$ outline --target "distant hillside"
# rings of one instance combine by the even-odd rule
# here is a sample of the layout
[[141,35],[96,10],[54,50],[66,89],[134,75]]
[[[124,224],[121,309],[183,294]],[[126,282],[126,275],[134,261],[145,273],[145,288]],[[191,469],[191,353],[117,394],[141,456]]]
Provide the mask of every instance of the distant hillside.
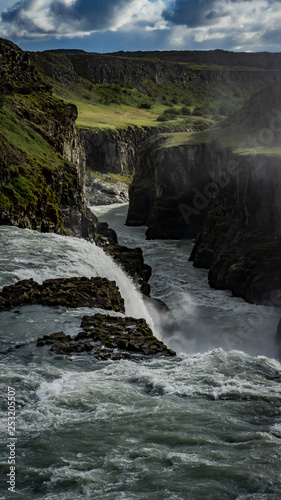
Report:
[[216,49],[218,50],[202,51],[156,51],[148,52],[142,51],[132,52],[122,51],[109,54],[109,55],[113,56],[133,58],[144,58],[153,59],[161,61],[183,63],[198,63],[202,65],[211,65],[247,68],[251,68],[271,70],[281,70],[281,53],[274,53],[264,52],[256,53],[234,52],[227,51]]
[[256,93],[238,110],[225,119],[206,130],[202,132],[176,132],[164,135],[166,139],[161,146],[167,148],[187,144],[192,145],[216,143],[217,147],[221,149],[226,148],[241,154],[262,155],[281,155],[281,86],[278,82],[262,89]]
[[[209,52],[202,53],[202,64],[197,62],[195,52],[156,52],[105,54],[86,53],[71,51],[45,51],[31,54],[32,60],[42,74],[53,87],[56,95],[70,102],[74,102],[78,109],[78,125],[85,128],[122,128],[133,125],[140,126],[159,126],[159,122],[169,121],[170,128],[175,126],[175,120],[179,125],[194,126],[193,121],[187,116],[202,118],[204,127],[212,122],[221,120],[242,107],[245,102],[256,92],[276,81],[281,81],[281,70],[255,68],[257,57],[251,58],[252,54],[244,54],[251,63],[249,67],[236,67],[236,54],[214,51],[216,65],[209,64]],[[184,64],[184,54],[190,55],[190,61]],[[179,119],[177,115],[186,114]],[[174,108],[171,113],[167,108]]]

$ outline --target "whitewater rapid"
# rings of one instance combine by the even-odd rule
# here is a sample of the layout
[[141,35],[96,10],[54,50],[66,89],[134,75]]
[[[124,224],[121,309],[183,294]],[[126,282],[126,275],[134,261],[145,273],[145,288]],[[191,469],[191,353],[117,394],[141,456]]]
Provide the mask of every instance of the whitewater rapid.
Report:
[[280,308],[261,306],[247,303],[241,298],[233,297],[229,290],[213,290],[208,285],[208,270],[195,268],[189,260],[193,242],[189,240],[158,240],[150,241],[145,239],[146,227],[125,227],[127,209],[126,205],[117,204],[110,207],[94,207],[100,221],[106,220],[112,228],[116,230],[121,244],[133,247],[137,246],[142,247],[145,261],[153,268],[151,280],[151,295],[160,298],[169,306],[179,325],[180,329],[171,337],[166,339],[170,346],[178,352],[184,352],[194,354],[217,348],[241,350],[251,355],[264,355],[275,358],[277,354],[277,348],[275,342],[275,334],[281,314]]
[[[143,247],[146,262],[153,266],[152,294],[167,301],[180,324],[180,332],[166,340],[177,346],[178,355],[174,358],[145,360],[136,362],[124,360],[94,363],[90,355],[65,357],[36,346],[36,338],[61,330],[70,335],[78,334],[82,315],[102,311],[93,309],[28,306],[0,313],[0,412],[0,500],[196,500],[280,500],[281,424],[281,365],[275,358],[274,330],[279,318],[278,311],[257,307],[234,298],[227,292],[216,292],[208,288],[206,271],[193,268],[188,259],[191,244],[186,242],[145,242],[143,228],[125,228],[124,223],[126,207],[107,207],[106,220],[118,221],[122,243]],[[0,287],[31,277],[40,282],[47,278],[100,275],[116,280],[126,301],[126,314],[143,315],[147,314],[140,296],[126,276],[92,244],[78,239],[37,233],[19,228],[0,227]],[[9,471],[8,426],[8,395],[11,388],[15,393],[16,406],[15,435],[16,492],[8,492],[7,475]]]

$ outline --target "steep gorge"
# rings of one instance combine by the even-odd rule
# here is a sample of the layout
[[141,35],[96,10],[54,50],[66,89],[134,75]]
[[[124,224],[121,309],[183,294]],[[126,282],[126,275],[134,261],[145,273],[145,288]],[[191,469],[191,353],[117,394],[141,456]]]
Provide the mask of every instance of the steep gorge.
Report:
[[[151,270],[144,265],[142,255],[118,248],[115,234],[88,212],[85,203],[85,166],[104,173],[111,172],[135,175],[130,190],[130,203],[127,225],[148,225],[147,238],[197,238],[192,257],[196,266],[210,267],[209,279],[212,287],[232,289],[233,293],[253,302],[272,301],[272,292],[281,288],[279,247],[280,239],[280,153],[248,152],[237,152],[232,144],[223,146],[219,140],[207,134],[186,140],[188,133],[182,136],[157,129],[129,127],[116,130],[76,130],[77,107],[72,104],[67,104],[52,95],[51,88],[38,74],[29,56],[7,40],[0,40],[1,66],[0,83],[3,97],[0,111],[2,120],[0,160],[1,164],[1,224],[10,224],[40,230],[75,234],[82,237],[95,239],[99,244],[107,246],[107,251],[129,269],[130,274],[140,280],[143,290],[148,293],[147,281]],[[137,85],[148,84],[141,91],[149,92],[149,81],[175,84],[205,93],[219,82],[227,87],[230,81],[232,87],[242,82],[251,84],[256,77],[260,85],[278,80],[279,73],[276,69],[263,71],[203,69],[197,71],[182,64],[163,63],[105,56],[72,54],[66,57],[70,73],[69,85],[75,85],[75,75],[94,82],[129,82],[135,79]],[[65,67],[58,67],[57,79],[66,79]],[[254,117],[256,107],[246,108],[245,115]],[[238,116],[236,128],[240,129],[244,119]]]
[[[250,137],[248,144],[240,148],[231,136],[232,147],[223,142],[223,128],[213,133],[195,134],[160,134],[152,140],[148,140],[137,158],[135,176],[130,189],[130,203],[127,221],[127,225],[147,225],[147,239],[165,239],[196,238],[191,258],[195,266],[209,268],[209,283],[213,288],[227,289],[250,302],[281,306],[281,259],[280,254],[281,232],[280,228],[281,206],[281,166],[278,145],[280,141],[280,114],[276,108],[275,113],[271,119],[272,128],[262,128],[258,129],[267,140],[267,145],[253,141],[254,135]],[[243,134],[243,119],[250,120],[247,110],[232,119],[232,124],[238,121]],[[280,92],[277,88],[274,102],[279,103]],[[263,113],[261,122],[266,123],[266,118]],[[275,90],[270,89],[271,96]],[[265,102],[270,102],[268,96]]]
[[129,249],[118,246],[116,234],[104,223],[100,223],[93,213],[87,208],[85,199],[86,155],[79,133],[76,127],[77,107],[53,96],[51,87],[43,80],[32,63],[29,55],[7,40],[0,39],[0,84],[1,100],[0,113],[1,117],[0,126],[0,225],[12,225],[44,232],[52,232],[71,235],[93,240],[105,249],[127,272],[139,286],[143,293],[149,294],[148,281],[152,270],[145,263],[140,249]]

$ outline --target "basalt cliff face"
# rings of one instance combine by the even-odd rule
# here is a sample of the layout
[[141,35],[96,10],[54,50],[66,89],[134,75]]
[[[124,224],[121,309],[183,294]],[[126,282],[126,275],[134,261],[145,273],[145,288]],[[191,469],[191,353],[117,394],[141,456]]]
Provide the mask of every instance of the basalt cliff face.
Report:
[[182,204],[191,204],[194,196],[192,188],[205,183],[209,177],[206,168],[206,161],[209,157],[209,150],[202,145],[189,147],[181,146],[169,148],[163,147],[166,135],[161,134],[146,142],[137,157],[135,175],[129,191],[130,203],[126,225],[148,225],[147,235],[149,239],[161,238],[176,239],[184,237],[194,237],[198,224],[198,218],[194,219],[187,225],[181,213],[180,208]]
[[0,61],[1,65],[0,80],[1,101],[0,158],[1,202],[0,223],[16,225],[46,232],[68,232],[82,236],[91,236],[94,232],[95,218],[89,215],[83,200],[84,170],[85,157],[75,125],[77,114],[76,106],[65,103],[52,95],[50,86],[44,82],[31,62],[29,55],[7,40],[0,39]]
[[112,173],[133,175],[135,170],[135,166],[137,151],[149,132],[147,129],[140,128],[127,127],[129,128],[117,130],[80,130],[80,136],[85,154],[87,166],[91,169],[103,173]]
[[[78,54],[72,53],[61,56],[67,59],[67,63],[68,69],[74,70],[77,75],[90,81],[96,83],[131,83],[135,85],[148,80],[158,83],[163,81],[182,86],[191,85],[195,84],[199,86],[210,84],[222,83],[230,81],[237,82],[253,82],[257,80],[262,81],[268,84],[280,77],[280,71],[274,67],[274,60],[271,66],[267,67],[263,65],[259,70],[251,69],[250,71],[246,68],[247,64],[243,64],[240,68],[226,70],[216,69],[218,68],[196,70],[190,63],[190,65],[184,61],[175,62],[178,57],[172,55],[170,60],[166,61],[160,58],[153,60],[153,56],[147,54],[147,59],[143,58],[136,59],[134,53],[130,53],[129,58],[122,55],[103,55],[91,53]],[[58,81],[65,82],[65,76],[58,67],[54,76]],[[228,53],[229,67],[233,62],[233,55]],[[47,54],[49,60],[53,57],[51,52]],[[203,63],[210,63],[207,60]],[[257,63],[256,68],[260,67]]]
[[130,189],[130,204],[127,221],[127,225],[148,225],[147,237],[151,239],[160,238],[176,239],[197,237],[191,258],[196,266],[209,268],[209,282],[212,287],[232,290],[233,294],[242,297],[251,302],[281,305],[281,258],[280,254],[281,234],[280,224],[281,210],[281,167],[280,156],[261,154],[235,154],[230,148],[220,149],[215,143],[189,144],[165,148],[165,138],[162,134],[156,141],[144,148],[138,159],[135,177]]

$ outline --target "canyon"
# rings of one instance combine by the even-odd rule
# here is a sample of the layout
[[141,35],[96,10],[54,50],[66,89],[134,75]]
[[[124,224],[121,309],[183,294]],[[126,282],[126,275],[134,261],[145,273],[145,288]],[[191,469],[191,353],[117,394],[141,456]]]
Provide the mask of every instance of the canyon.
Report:
[[[13,143],[2,132],[1,165],[1,223],[80,236],[94,240],[105,248],[135,276],[139,275],[143,289],[149,294],[148,280],[151,272],[144,263],[141,253],[120,248],[115,233],[105,224],[101,224],[86,206],[86,190],[91,191],[89,172],[126,175],[133,179],[129,189],[129,208],[126,225],[147,225],[147,239],[169,239],[196,238],[192,257],[195,266],[209,268],[209,284],[216,288],[227,289],[251,302],[280,305],[281,271],[279,251],[280,239],[280,196],[281,184],[279,143],[280,139],[280,103],[278,54],[271,57],[270,68],[263,55],[246,58],[223,54],[220,68],[205,65],[218,64],[218,54],[198,55],[202,68],[195,68],[192,54],[171,54],[169,61],[166,54],[153,54],[158,60],[149,60],[139,54],[102,55],[59,51],[31,54],[24,53],[11,42],[1,40],[1,69],[0,83],[5,102],[5,114],[35,142],[43,138],[49,160],[45,163]],[[206,110],[219,86],[228,92],[225,98],[243,97],[244,103],[229,118],[221,117],[217,124],[207,120],[162,124],[103,129],[76,127],[77,107],[53,96],[51,82],[76,90],[81,85],[106,85],[118,90],[116,85],[130,85],[122,91],[127,98],[133,81],[138,93],[155,101],[156,91],[163,92],[163,85],[173,85],[174,102],[181,98],[185,89],[195,102],[203,101]],[[26,174],[23,170],[22,162],[27,164]],[[29,183],[27,196],[26,176]],[[229,66],[240,63],[241,67]]]

